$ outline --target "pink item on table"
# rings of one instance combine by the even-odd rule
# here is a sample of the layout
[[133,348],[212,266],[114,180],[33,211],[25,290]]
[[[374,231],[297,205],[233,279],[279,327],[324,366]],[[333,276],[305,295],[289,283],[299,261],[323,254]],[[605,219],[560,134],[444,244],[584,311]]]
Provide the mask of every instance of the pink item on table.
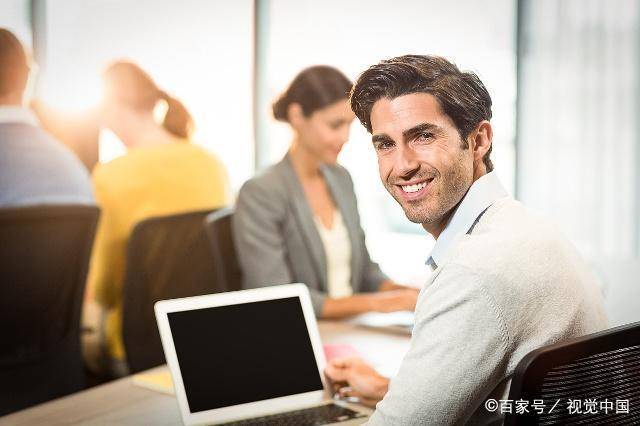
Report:
[[349,357],[356,356],[360,356],[359,352],[355,348],[348,344],[324,344],[323,347],[325,355],[326,360],[329,361],[335,358]]

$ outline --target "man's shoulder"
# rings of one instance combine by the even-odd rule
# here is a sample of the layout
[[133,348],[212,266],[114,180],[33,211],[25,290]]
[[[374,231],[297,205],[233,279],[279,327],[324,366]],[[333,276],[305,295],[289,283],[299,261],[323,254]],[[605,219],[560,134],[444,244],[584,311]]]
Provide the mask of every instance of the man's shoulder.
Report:
[[25,161],[40,161],[44,166],[48,165],[52,168],[57,168],[61,172],[75,173],[79,172],[84,178],[88,179],[88,173],[80,161],[70,149],[41,128],[30,124],[22,123],[1,123],[0,128],[0,148],[7,152],[7,158],[21,158]]
[[482,257],[484,262],[491,263],[491,259],[506,257],[516,261],[520,260],[528,262],[533,261],[534,257],[550,251],[572,249],[572,245],[562,231],[553,222],[543,215],[528,208],[521,203],[506,196],[488,208],[470,233],[461,238],[461,244],[457,247],[458,255],[465,259],[468,252],[470,260],[479,260],[477,254],[486,253]]
[[39,127],[22,123],[2,123],[0,127],[0,172],[6,204],[72,203],[93,203],[92,189],[88,171],[73,152]]
[[[500,201],[487,211],[471,234],[465,235],[454,249],[449,260],[453,268],[460,267],[473,272],[476,283],[484,289],[511,323],[520,324],[522,318],[537,318],[537,321],[570,325],[576,320],[597,323],[602,316],[602,303],[596,278],[588,265],[571,242],[553,222],[516,201],[507,199]],[[526,329],[526,324],[520,325]]]
[[505,224],[508,226],[523,225],[535,226],[536,228],[553,226],[553,222],[542,214],[526,206],[522,203],[510,197],[503,197],[492,204],[485,213],[479,220],[479,225],[493,226],[497,224],[503,229]]
[[558,227],[550,220],[512,199],[503,199],[491,206],[480,219],[470,234],[464,235],[452,250],[448,259],[450,263],[467,268],[475,272],[486,284],[488,291],[500,294],[520,294],[521,298],[533,297],[532,293],[546,289],[549,295],[564,292],[570,288],[577,289],[586,283],[590,286],[593,281],[591,271],[574,246]]
[[68,151],[68,148],[40,127],[31,124],[15,122],[17,123],[0,123],[0,138],[4,144],[12,145],[15,148],[19,148],[30,149],[34,144],[43,149],[54,150],[59,152]]

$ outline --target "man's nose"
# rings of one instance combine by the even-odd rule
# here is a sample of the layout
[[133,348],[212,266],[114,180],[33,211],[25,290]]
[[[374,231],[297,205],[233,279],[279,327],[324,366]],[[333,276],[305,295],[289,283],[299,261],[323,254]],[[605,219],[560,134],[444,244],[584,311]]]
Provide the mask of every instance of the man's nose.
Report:
[[396,150],[396,154],[394,158],[394,167],[398,176],[410,178],[419,168],[420,164],[415,153],[412,149],[405,147],[401,147]]

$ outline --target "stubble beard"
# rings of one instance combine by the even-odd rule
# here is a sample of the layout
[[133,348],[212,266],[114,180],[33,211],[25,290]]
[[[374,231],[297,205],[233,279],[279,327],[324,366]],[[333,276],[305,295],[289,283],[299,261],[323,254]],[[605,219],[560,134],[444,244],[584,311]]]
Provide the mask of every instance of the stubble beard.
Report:
[[403,209],[408,220],[412,222],[422,224],[426,227],[439,223],[457,206],[468,190],[473,180],[473,170],[467,170],[461,158],[456,161],[454,166],[449,168],[442,174],[438,171],[434,169],[433,180],[430,184],[432,186],[426,196],[418,200],[406,200],[402,198],[400,194],[397,194],[395,185],[384,183],[390,193]]

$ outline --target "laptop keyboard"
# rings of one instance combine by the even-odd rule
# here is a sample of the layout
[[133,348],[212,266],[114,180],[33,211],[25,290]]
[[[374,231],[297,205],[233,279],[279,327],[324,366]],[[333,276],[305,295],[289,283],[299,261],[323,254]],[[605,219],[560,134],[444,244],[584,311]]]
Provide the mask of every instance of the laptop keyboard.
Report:
[[365,417],[364,414],[333,404],[328,404],[320,406],[299,410],[287,412],[228,423],[224,425],[233,426],[240,425],[244,426],[252,425],[283,426],[287,425],[298,426],[325,425],[331,423],[346,421],[351,419]]

